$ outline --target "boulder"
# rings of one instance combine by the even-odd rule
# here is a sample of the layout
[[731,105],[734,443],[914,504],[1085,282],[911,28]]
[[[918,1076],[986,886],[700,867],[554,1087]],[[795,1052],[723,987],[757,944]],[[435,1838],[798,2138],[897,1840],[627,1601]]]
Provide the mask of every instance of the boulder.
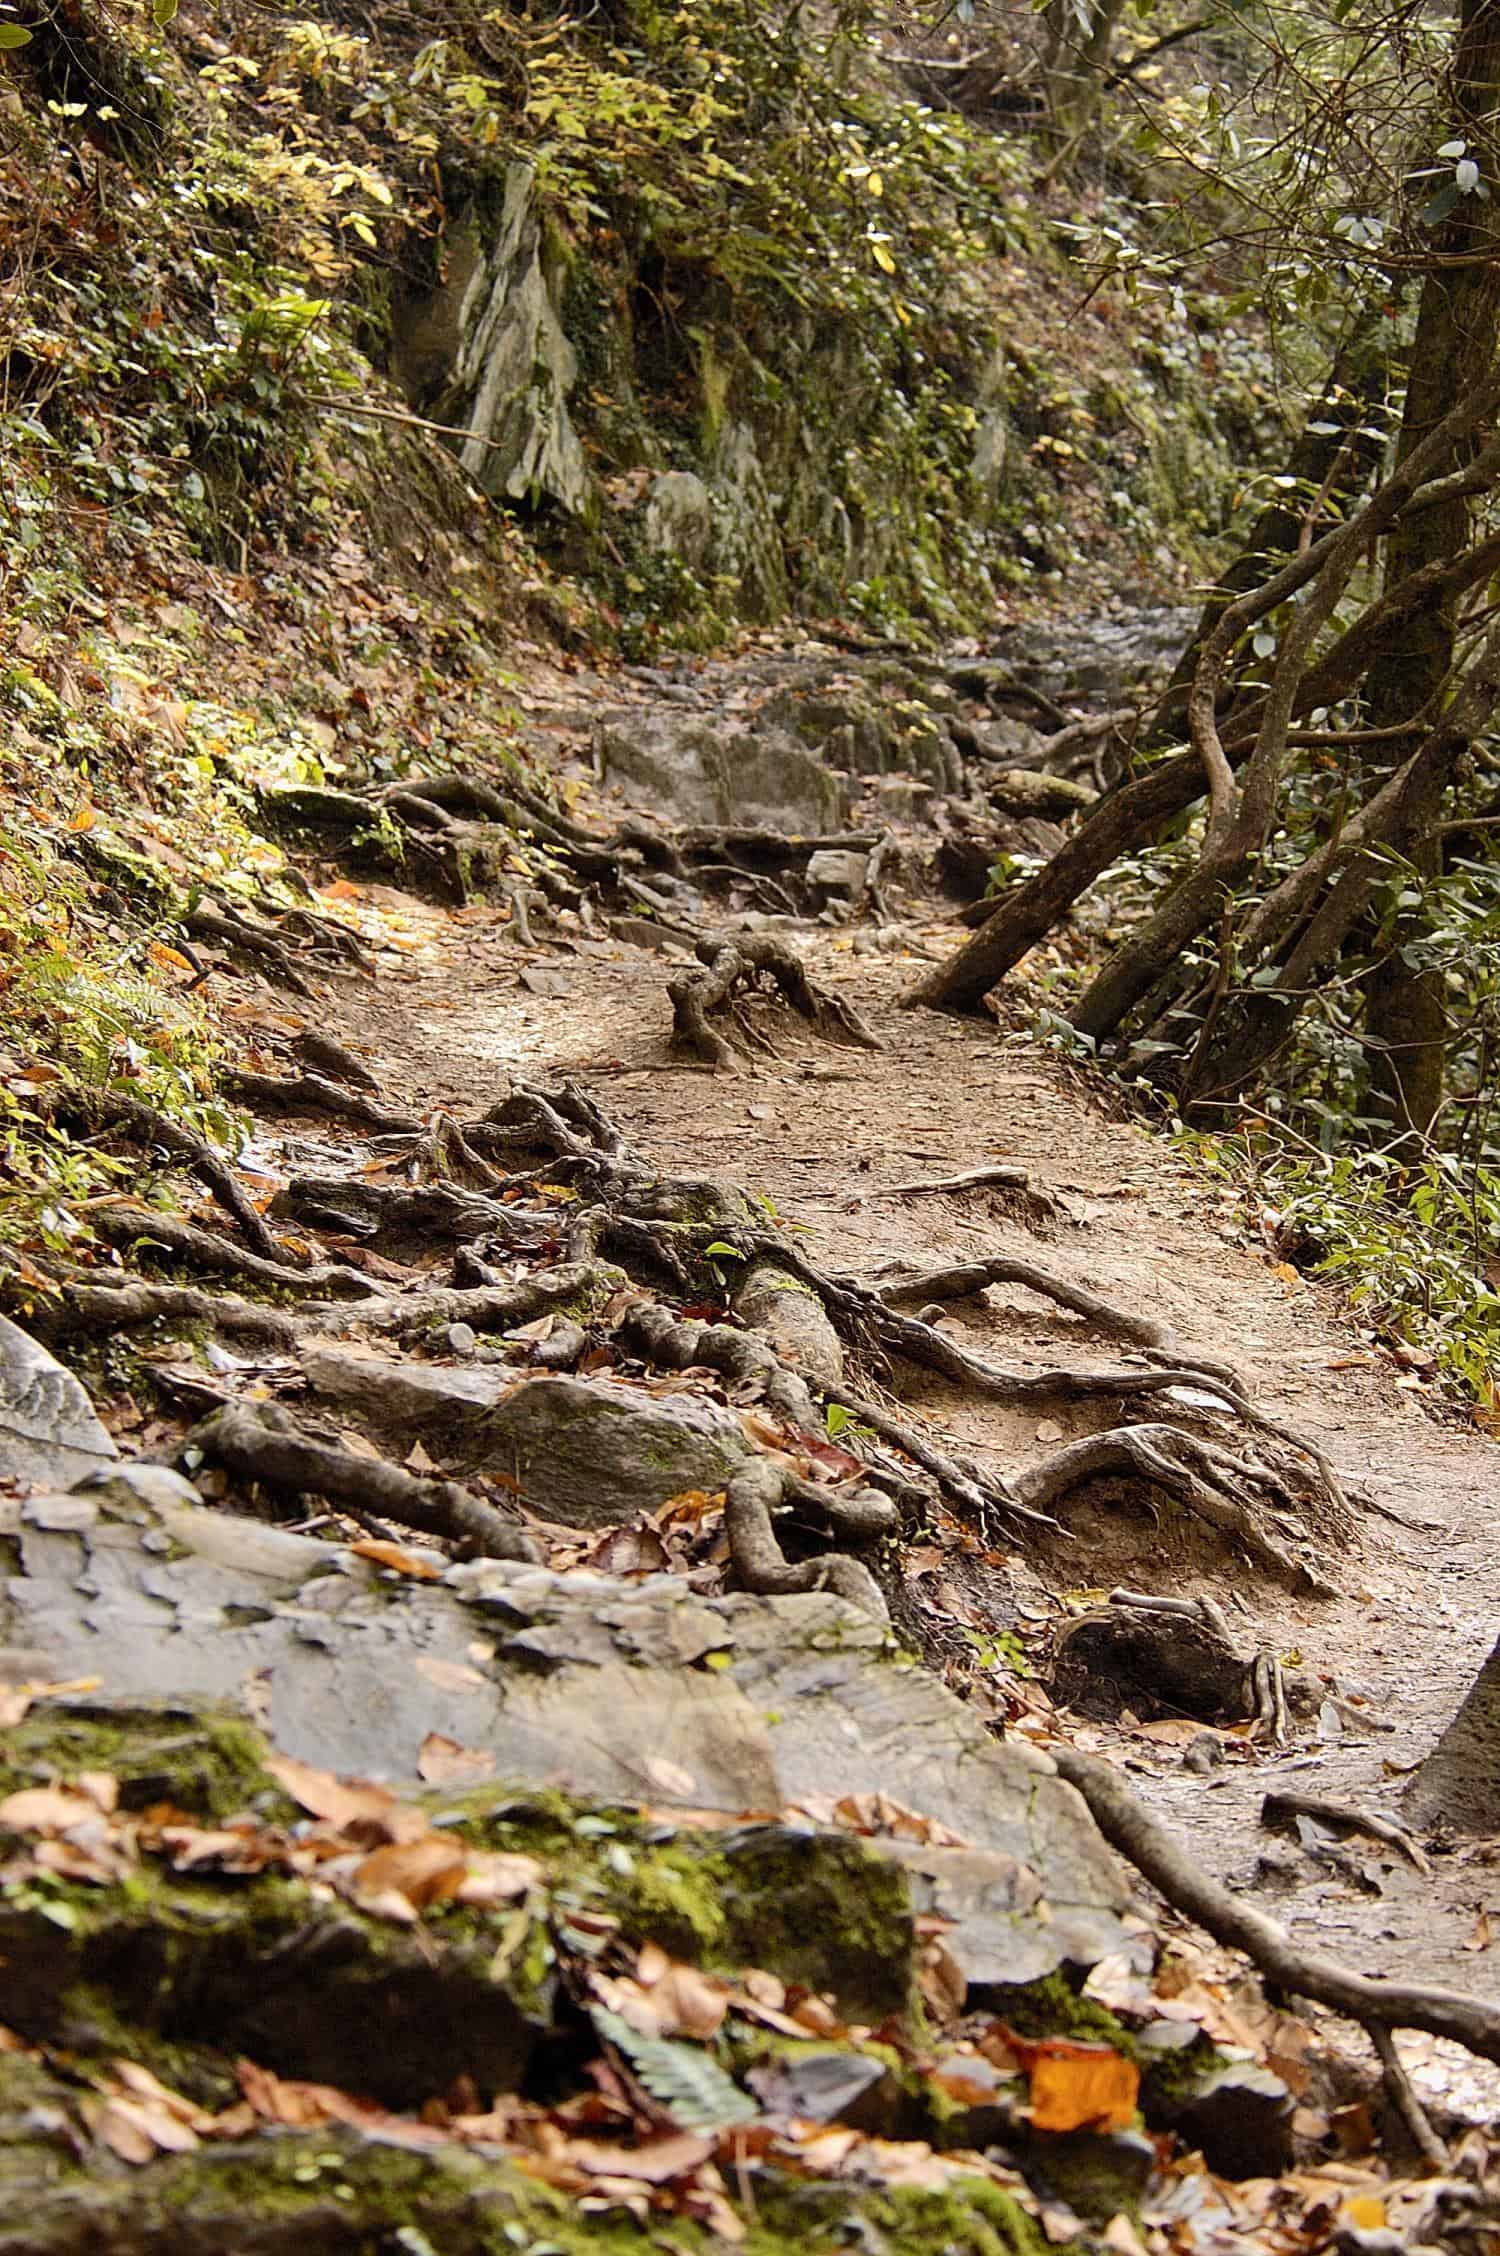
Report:
[[689,824],[771,827],[792,836],[813,835],[837,826],[842,817],[843,793],[837,778],[798,740],[774,728],[732,729],[692,714],[629,712],[605,717],[595,733],[595,753],[604,777],[627,786],[633,800]]
[[543,1518],[582,1528],[620,1525],[688,1490],[721,1488],[750,1446],[735,1414],[687,1389],[663,1397],[612,1380],[543,1375],[522,1379],[503,1367],[437,1365],[332,1348],[310,1352],[305,1365],[312,1388],[376,1427],[396,1428],[404,1439],[415,1437],[452,1471],[500,1473],[517,1483],[524,1503]]
[[[96,1676],[113,1702],[214,1701],[246,1706],[282,1752],[343,1774],[383,1777],[410,1789],[431,1734],[491,1757],[496,1779],[604,1800],[761,1812],[818,1810],[850,1795],[882,1793],[959,1834],[971,1850],[938,1852],[878,1840],[870,1845],[905,1868],[917,1893],[956,1921],[946,1943],[980,1983],[1017,1985],[1127,1949],[1128,1886],[1079,1798],[1037,1751],[993,1739],[976,1713],[892,1647],[886,1629],[833,1595],[704,1598],[673,1575],[632,1581],[489,1560],[451,1566],[429,1583],[392,1573],[335,1546],[193,1506],[122,1507],[78,1493],[0,1505],[0,1556],[20,1563],[0,1581],[0,1641],[35,1658],[26,1672],[61,1680]],[[755,1833],[744,1838],[742,1877],[771,1852]],[[877,1972],[840,1977],[874,2003]],[[796,1921],[810,1937],[817,1924],[807,1900]],[[789,1872],[779,1884],[789,1903],[800,1880]]]
[[715,531],[711,496],[702,479],[690,472],[669,472],[655,478],[645,500],[644,530],[647,546],[655,552],[676,557],[692,569],[700,568],[707,559]]
[[118,1458],[115,1443],[94,1412],[88,1396],[80,1382],[19,1326],[0,1316],[0,1475],[32,1485],[66,1485]]

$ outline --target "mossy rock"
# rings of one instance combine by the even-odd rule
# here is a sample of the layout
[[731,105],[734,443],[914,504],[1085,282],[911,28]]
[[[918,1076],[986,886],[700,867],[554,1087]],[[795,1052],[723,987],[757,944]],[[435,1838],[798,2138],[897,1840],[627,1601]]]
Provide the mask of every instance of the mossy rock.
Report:
[[[433,2256],[513,2256],[532,2248],[560,2256],[639,2256],[655,2239],[625,2211],[584,2212],[493,2148],[415,2147],[368,2140],[343,2127],[261,2132],[241,2141],[209,2143],[132,2168],[89,2135],[82,2084],[24,2058],[0,2056],[0,2256],[224,2256]],[[746,2177],[754,2202],[745,2206],[743,2256],[831,2256],[852,2246],[878,2247],[890,2256],[1045,2256],[1047,2243],[1022,2201],[1000,2184],[956,2170],[946,2184],[885,2190],[800,2178],[753,2165]],[[725,2244],[690,2217],[670,2216],[671,2245],[684,2256],[716,2256]]]

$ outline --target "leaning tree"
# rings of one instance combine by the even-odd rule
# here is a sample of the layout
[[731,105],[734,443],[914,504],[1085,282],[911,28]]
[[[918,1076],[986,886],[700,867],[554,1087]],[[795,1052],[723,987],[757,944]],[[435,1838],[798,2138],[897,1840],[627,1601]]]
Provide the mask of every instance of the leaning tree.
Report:
[[[1233,1105],[1286,1051],[1308,1002],[1337,989],[1365,1047],[1368,1105],[1400,1132],[1426,1133],[1439,1109],[1453,1037],[1447,968],[1428,913],[1453,836],[1482,843],[1489,815],[1472,804],[1500,688],[1500,631],[1491,615],[1489,585],[1500,563],[1497,313],[1500,308],[1500,222],[1492,199],[1500,92],[1500,0],[1466,0],[1414,127],[1410,75],[1431,66],[1430,25],[1399,9],[1389,19],[1409,67],[1401,104],[1369,92],[1371,113],[1351,141],[1380,155],[1392,211],[1341,210],[1321,245],[1352,308],[1334,366],[1270,506],[1209,599],[1198,633],[1165,695],[1125,744],[1119,778],[1044,867],[1006,891],[963,949],[914,988],[911,1001],[971,1010],[1120,858],[1175,840],[1180,869],[1164,898],[1127,935],[1066,1013],[1081,1036],[1126,1047],[1198,1112]],[[1339,90],[1349,111],[1368,90],[1369,51],[1344,27],[1317,69],[1297,54],[1305,133]],[[1284,275],[1292,231],[1303,277],[1322,222],[1350,193],[1325,170],[1282,211],[1276,270]],[[1386,445],[1375,405],[1394,391],[1405,395],[1398,426]],[[1265,140],[1285,151],[1284,94],[1278,87]],[[1269,194],[1246,190],[1268,231]]]

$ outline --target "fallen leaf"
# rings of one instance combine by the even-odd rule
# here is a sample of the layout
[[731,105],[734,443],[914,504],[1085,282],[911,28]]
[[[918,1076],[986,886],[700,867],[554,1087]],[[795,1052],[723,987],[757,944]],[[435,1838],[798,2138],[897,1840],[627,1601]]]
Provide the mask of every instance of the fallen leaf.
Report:
[[410,1578],[425,1581],[442,1581],[444,1570],[430,1561],[420,1558],[399,1544],[375,1538],[366,1538],[351,1543],[349,1548],[352,1553]]
[[490,1750],[468,1748],[439,1732],[429,1732],[422,1742],[417,1765],[418,1774],[425,1782],[442,1784],[458,1782],[474,1783],[493,1775],[494,1757]]
[[98,1804],[89,1796],[72,1788],[52,1786],[17,1790],[0,1802],[0,1824],[18,1832],[63,1833],[84,1822],[97,1818],[100,1813]]
[[1062,2040],[1049,2040],[1035,2049],[1030,2062],[1030,2116],[1035,2129],[1063,2134],[1091,2126],[1119,2129],[1128,2127],[1136,2111],[1140,2077],[1137,2065],[1109,2047],[1084,2045]]
[[399,1896],[414,1908],[456,1896],[466,1875],[466,1854],[462,1842],[432,1832],[414,1841],[388,1843],[364,1856],[349,1877],[349,1892],[358,1902],[379,1901],[388,1894]]
[[397,1805],[396,1797],[389,1789],[367,1782],[343,1783],[330,1772],[320,1770],[289,1757],[270,1756],[264,1766],[299,1806],[343,1831],[354,1823],[380,1823]]

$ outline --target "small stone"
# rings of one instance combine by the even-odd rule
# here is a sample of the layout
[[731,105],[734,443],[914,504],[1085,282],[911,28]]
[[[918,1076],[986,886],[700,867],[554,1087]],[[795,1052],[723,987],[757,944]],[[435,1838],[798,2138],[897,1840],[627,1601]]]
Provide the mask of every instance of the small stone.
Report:
[[465,1322],[455,1322],[447,1327],[444,1336],[449,1351],[461,1357],[473,1357],[478,1345],[478,1336],[473,1327]]
[[1228,2178],[1273,2177],[1291,2165],[1293,2097],[1281,2077],[1249,2060],[1221,2060],[1199,2081],[1156,2102],[1151,2119],[1177,2132],[1186,2144],[1201,2151],[1209,2168]]
[[809,885],[826,894],[856,898],[864,891],[868,870],[868,855],[850,850],[823,849],[813,854],[806,865],[806,877]]

